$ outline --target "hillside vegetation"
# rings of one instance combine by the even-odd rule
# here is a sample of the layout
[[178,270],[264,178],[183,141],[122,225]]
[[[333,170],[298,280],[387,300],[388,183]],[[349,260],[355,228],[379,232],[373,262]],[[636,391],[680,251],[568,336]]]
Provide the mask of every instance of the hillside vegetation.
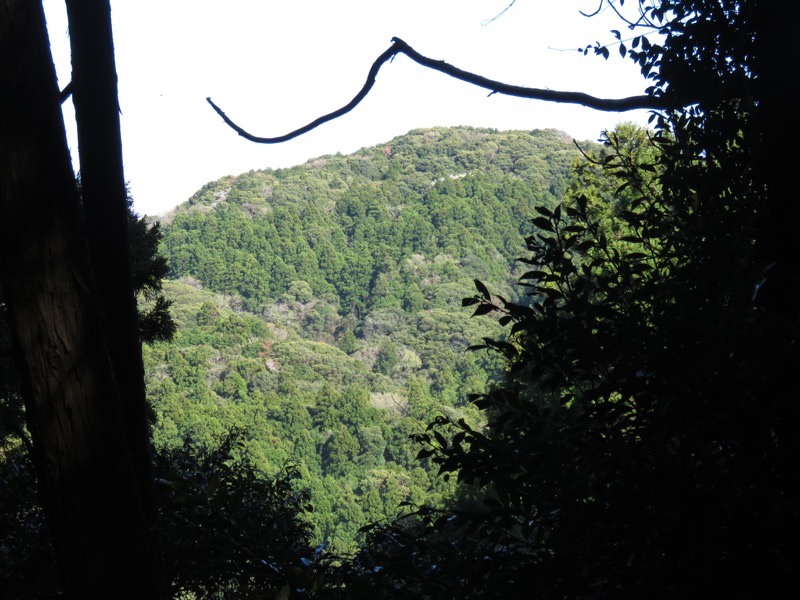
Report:
[[523,254],[536,206],[555,206],[565,193],[573,164],[581,154],[568,136],[555,130],[501,132],[463,127],[419,130],[348,156],[325,156],[289,169],[255,171],[210,182],[164,220],[164,249],[172,274],[164,286],[179,330],[173,343],[156,343],[144,349],[149,395],[156,414],[155,443],[161,449],[185,445],[213,446],[233,430],[240,432],[239,457],[270,478],[296,464],[298,490],[309,492],[314,511],[306,514],[318,543],[327,542],[340,551],[350,550],[362,524],[395,516],[400,502],[442,504],[455,492],[454,484],[436,476],[427,460],[415,460],[420,447],[409,439],[441,412],[474,423],[480,418],[466,395],[484,392],[503,367],[498,356],[464,351],[471,344],[501,335],[501,328],[491,319],[470,319],[460,300],[473,294],[475,278],[510,300],[519,300],[515,259]]

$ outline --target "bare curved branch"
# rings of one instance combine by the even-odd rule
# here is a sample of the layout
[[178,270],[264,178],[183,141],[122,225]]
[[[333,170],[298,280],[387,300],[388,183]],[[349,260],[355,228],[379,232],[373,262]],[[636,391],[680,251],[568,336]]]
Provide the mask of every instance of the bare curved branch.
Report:
[[252,142],[266,144],[275,144],[290,140],[306,133],[353,110],[369,93],[374,86],[376,77],[381,67],[399,54],[404,54],[416,63],[470,84],[489,90],[491,94],[499,94],[529,99],[560,103],[575,104],[606,112],[622,112],[638,109],[665,110],[679,107],[673,103],[668,102],[665,98],[645,95],[613,99],[598,98],[584,93],[533,88],[510,85],[459,69],[445,62],[432,59],[420,54],[402,40],[396,37],[392,39],[392,45],[375,60],[371,67],[364,85],[352,100],[342,107],[318,118],[306,125],[289,133],[274,137],[259,137],[248,132],[234,122],[208,97],[207,101],[226,123],[241,136]]
[[579,11],[580,14],[585,17],[590,18],[595,16],[600,13],[604,3],[604,0],[600,0],[599,4],[597,8],[594,12],[590,13],[584,13],[583,11]]
[[366,97],[374,85],[377,74],[384,63],[392,59],[399,51],[396,46],[392,45],[377,58],[371,67],[364,85],[357,95],[348,103],[339,109],[318,118],[306,125],[287,134],[275,137],[260,137],[252,135],[237,125],[208,97],[207,101],[226,123],[241,136],[252,142],[266,144],[274,144],[284,142],[300,136],[325,123],[340,117],[349,112]]

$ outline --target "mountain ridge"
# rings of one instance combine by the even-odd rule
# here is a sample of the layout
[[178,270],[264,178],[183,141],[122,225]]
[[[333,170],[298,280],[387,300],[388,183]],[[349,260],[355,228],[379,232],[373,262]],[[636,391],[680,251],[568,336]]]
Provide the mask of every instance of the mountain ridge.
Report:
[[480,418],[467,395],[482,392],[500,375],[501,363],[495,355],[465,351],[483,337],[498,338],[503,334],[495,319],[470,319],[460,300],[473,294],[476,278],[508,298],[517,298],[515,258],[523,253],[537,205],[555,205],[568,187],[572,164],[582,156],[567,135],[554,130],[503,132],[465,127],[421,129],[349,155],[321,156],[289,169],[269,169],[220,178],[204,186],[163,223],[163,249],[172,270],[164,289],[173,300],[178,332],[172,344],[155,344],[145,349],[149,396],[158,417],[153,435],[158,446],[175,447],[190,439],[209,446],[231,429],[246,431],[240,457],[272,477],[289,461],[299,465],[301,488],[311,494],[317,542],[332,541],[340,550],[351,548],[361,525],[394,515],[401,501],[441,504],[455,492],[454,483],[436,477],[409,438],[442,412],[477,424]]

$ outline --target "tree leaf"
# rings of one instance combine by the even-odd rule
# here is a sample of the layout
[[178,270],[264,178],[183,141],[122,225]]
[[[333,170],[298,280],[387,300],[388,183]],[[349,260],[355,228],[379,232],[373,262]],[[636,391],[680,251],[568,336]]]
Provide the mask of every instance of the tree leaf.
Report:
[[533,224],[540,229],[551,232],[555,231],[549,219],[542,217],[536,217],[531,220]]
[[486,299],[489,300],[492,298],[485,284],[479,280],[475,279],[474,284],[479,293]]

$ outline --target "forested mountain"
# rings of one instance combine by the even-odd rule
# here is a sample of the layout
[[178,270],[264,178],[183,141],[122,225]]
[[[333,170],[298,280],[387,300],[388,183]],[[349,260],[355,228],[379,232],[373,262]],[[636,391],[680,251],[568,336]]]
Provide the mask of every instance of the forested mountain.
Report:
[[[620,51],[651,84],[640,97],[614,98],[504,85],[419,54],[399,39],[373,63],[367,83],[349,104],[284,137],[255,138],[213,107],[239,134],[257,142],[280,142],[353,109],[370,91],[377,69],[401,51],[418,64],[499,93],[614,110],[650,108],[653,132],[620,125],[577,168],[561,202],[558,176],[534,155],[499,150],[505,138],[471,130],[417,132],[434,143],[416,145],[412,136],[352,157],[328,157],[296,169],[252,174],[211,186],[175,215],[167,234],[175,279],[162,289],[153,229],[133,231],[126,207],[109,2],[68,3],[74,85],[58,88],[41,3],[12,2],[0,15],[0,131],[0,222],[3,226],[0,311],[10,327],[0,332],[0,592],[3,597],[273,598],[460,598],[792,598],[796,597],[800,491],[797,394],[790,382],[800,363],[800,273],[792,227],[798,221],[792,160],[781,141],[798,137],[795,84],[781,68],[795,50],[789,30],[799,9],[760,0],[674,0],[633,2],[633,22],[611,0],[596,6],[594,16],[609,8],[637,34],[583,48],[605,58]],[[518,280],[527,295],[513,295],[497,264],[514,256],[513,239],[530,219]],[[71,93],[80,144],[80,186],[71,168],[61,104]],[[546,134],[508,134],[509,148],[537,138],[568,162],[567,142]],[[368,525],[357,551],[351,554],[356,524],[391,513],[398,504],[411,511],[407,518]],[[152,456],[140,341],[148,339],[147,362],[156,455]],[[462,342],[475,337],[502,362],[462,358]],[[486,323],[470,323],[451,301],[475,275],[475,293],[461,302]],[[504,376],[465,403],[461,395],[467,387],[481,388],[502,368]],[[138,327],[133,299],[144,296],[145,326]],[[426,149],[400,160],[403,140]],[[511,225],[511,233],[492,233],[494,219]],[[422,450],[403,445],[409,429]],[[172,319],[163,291],[177,298]],[[330,176],[302,179],[303,170]]]
[[569,168],[579,153],[565,134],[554,131],[500,133],[469,128],[419,130],[350,156],[325,156],[291,169],[255,171],[209,183],[171,216],[165,243],[175,276],[192,275],[214,290],[241,295],[247,308],[256,312],[288,292],[293,281],[305,281],[317,298],[333,294],[340,314],[362,317],[369,311],[384,307],[419,306],[418,290],[421,271],[432,271],[429,263],[439,257],[439,275],[447,282],[459,279],[443,265],[454,260],[469,271],[507,278],[507,259],[519,254],[534,205],[552,203],[565,192]]
[[396,515],[399,502],[443,504],[454,492],[454,484],[434,475],[427,460],[415,460],[420,447],[409,439],[441,412],[474,423],[480,418],[466,395],[486,391],[488,382],[500,374],[499,356],[464,351],[483,338],[500,336],[500,327],[491,319],[470,320],[460,301],[474,292],[474,279],[483,281],[510,300],[519,298],[515,259],[523,253],[535,206],[554,206],[566,192],[572,166],[581,154],[568,136],[555,130],[501,132],[463,127],[419,130],[349,156],[324,156],[290,169],[254,171],[209,183],[163,220],[164,250],[172,272],[165,288],[179,330],[172,343],[159,342],[144,348],[149,396],[155,412],[155,443],[160,448],[175,448],[186,443],[211,447],[232,430],[240,431],[239,457],[272,478],[290,464],[297,465],[297,489],[309,492],[314,511],[307,515],[317,543],[328,542],[338,551],[350,550],[360,525]]

